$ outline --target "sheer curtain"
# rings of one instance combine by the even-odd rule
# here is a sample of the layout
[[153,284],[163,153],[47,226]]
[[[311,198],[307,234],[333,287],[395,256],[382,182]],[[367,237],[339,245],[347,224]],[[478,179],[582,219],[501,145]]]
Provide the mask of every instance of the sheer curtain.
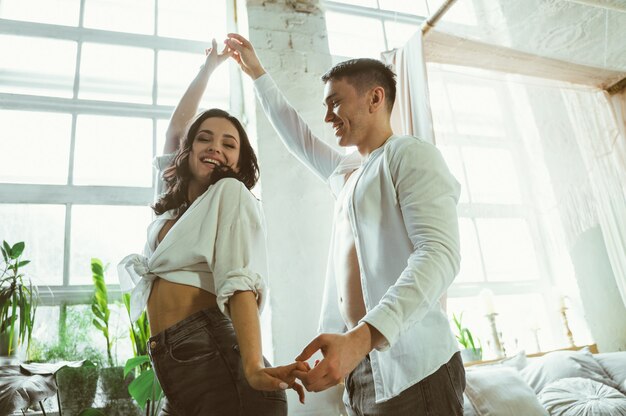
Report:
[[575,127],[575,137],[592,183],[593,196],[596,202],[596,211],[610,262],[622,300],[626,306],[626,138],[624,131],[625,97],[624,93],[611,97],[602,90],[593,93],[569,90],[563,90],[564,98],[571,122]]
[[423,36],[421,30],[418,30],[401,49],[396,49],[382,53],[382,60],[393,68],[397,75],[397,94],[391,117],[392,127],[396,134],[411,135],[416,136],[435,144],[429,96],[426,67],[423,55]]

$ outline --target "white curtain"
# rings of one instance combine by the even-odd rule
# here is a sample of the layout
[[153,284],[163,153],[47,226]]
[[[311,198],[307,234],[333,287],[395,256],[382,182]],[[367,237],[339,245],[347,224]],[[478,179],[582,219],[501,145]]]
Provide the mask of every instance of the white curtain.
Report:
[[397,94],[391,117],[392,128],[396,134],[413,135],[421,138],[434,144],[435,142],[429,97],[426,67],[423,52],[423,36],[421,30],[418,30],[401,49],[396,49],[382,54],[382,60],[393,68],[397,75]]
[[626,106],[623,94],[612,97],[602,90],[594,93],[570,90],[563,90],[564,100],[569,113],[571,122],[574,126],[575,137],[592,184],[593,195],[596,202],[596,213],[604,238],[607,252],[622,300],[626,306],[626,141],[624,119]]

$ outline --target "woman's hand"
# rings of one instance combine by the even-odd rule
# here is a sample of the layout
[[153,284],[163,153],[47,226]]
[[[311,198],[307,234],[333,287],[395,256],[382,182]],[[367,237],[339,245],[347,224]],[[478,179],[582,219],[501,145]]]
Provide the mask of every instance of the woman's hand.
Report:
[[251,43],[241,35],[234,33],[229,33],[225,42],[229,49],[235,52],[231,55],[240,66],[242,70],[254,80],[258,78],[265,73],[265,71],[258,58]]
[[217,43],[215,39],[212,39],[212,47],[205,49],[206,60],[205,61],[204,68],[212,72],[214,70],[223,62],[233,55],[234,51],[227,46],[229,45],[225,45],[224,49],[219,54],[217,51]]
[[296,380],[293,370],[304,371],[308,371],[309,367],[307,363],[301,362],[295,362],[289,365],[264,368],[258,368],[250,371],[246,371],[246,378],[251,387],[258,390],[269,391],[284,390],[288,388],[294,389],[299,396],[299,400],[303,405],[305,396],[304,389]]

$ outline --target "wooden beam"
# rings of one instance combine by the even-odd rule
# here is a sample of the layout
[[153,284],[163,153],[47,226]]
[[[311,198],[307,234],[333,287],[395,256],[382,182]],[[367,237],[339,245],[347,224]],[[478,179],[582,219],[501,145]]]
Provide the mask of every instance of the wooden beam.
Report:
[[620,93],[626,89],[626,77],[607,88],[606,91],[611,95],[617,94]]
[[427,62],[433,62],[473,67],[541,78],[562,81],[604,89],[614,85],[626,77],[626,73],[607,69],[592,67],[540,56],[500,46],[467,39],[436,30],[429,31],[429,35],[424,38],[424,54]]

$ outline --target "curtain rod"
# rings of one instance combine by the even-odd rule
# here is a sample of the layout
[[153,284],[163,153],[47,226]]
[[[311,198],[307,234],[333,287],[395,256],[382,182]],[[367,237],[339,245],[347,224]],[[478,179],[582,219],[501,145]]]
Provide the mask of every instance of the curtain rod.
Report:
[[443,16],[448,10],[457,0],[446,0],[439,8],[438,10],[422,23],[421,28],[422,34],[424,35],[431,30],[434,26]]

